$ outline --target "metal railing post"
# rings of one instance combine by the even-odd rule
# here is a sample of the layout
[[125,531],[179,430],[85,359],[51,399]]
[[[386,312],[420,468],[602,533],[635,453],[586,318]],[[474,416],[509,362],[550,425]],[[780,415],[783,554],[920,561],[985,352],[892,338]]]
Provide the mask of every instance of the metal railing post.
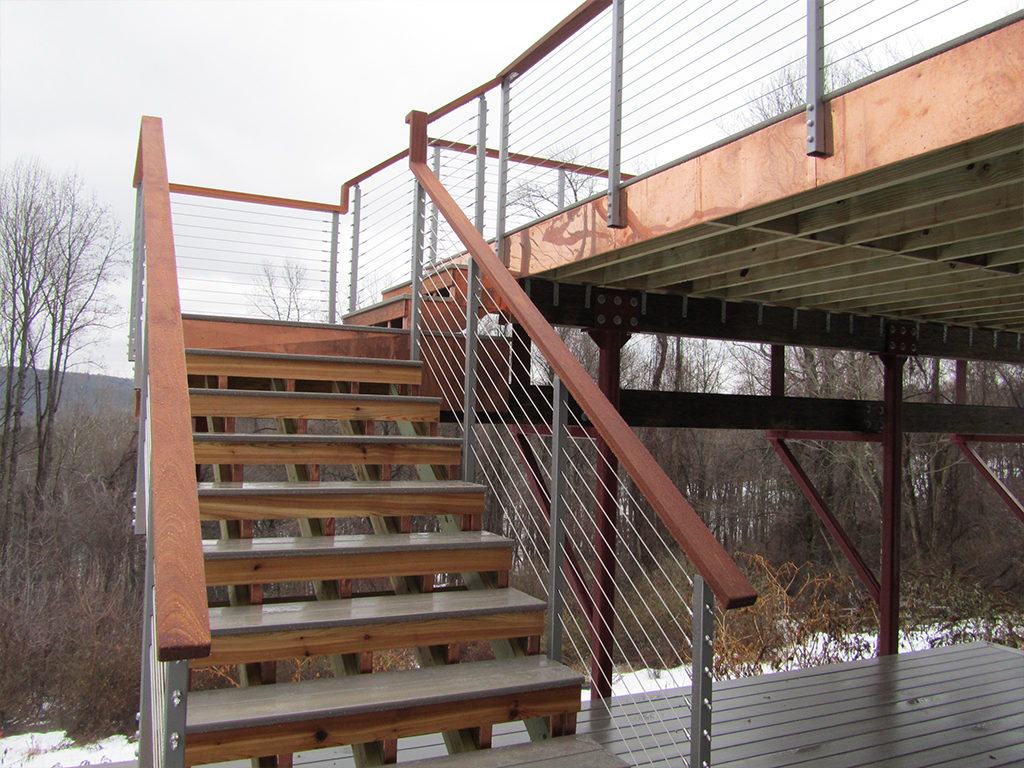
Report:
[[607,223],[610,228],[624,228],[625,222],[622,211],[620,167],[621,157],[621,115],[622,107],[624,0],[612,0],[612,45],[611,68],[611,89],[609,113],[610,129],[608,160],[608,202]]
[[484,234],[484,213],[486,170],[486,143],[487,105],[485,95],[481,95],[478,100],[479,104],[477,131],[476,162],[475,195],[474,224],[479,233]]
[[479,268],[474,259],[470,257],[467,270],[466,325],[464,387],[463,414],[463,438],[461,476],[464,481],[474,482],[476,463],[473,451],[473,437],[476,418],[476,405],[478,346],[477,342],[478,314],[480,286]]
[[[438,259],[438,241],[439,219],[439,212],[436,204],[431,201],[430,226],[430,264],[436,264]],[[441,177],[441,148],[438,146],[434,146],[432,156],[432,169],[435,175],[440,179]]]
[[139,343],[141,332],[141,294],[143,282],[144,258],[144,235],[143,194],[141,182],[137,188],[133,252],[133,264],[130,306],[128,360],[134,363],[138,358]]
[[337,279],[340,214],[336,211],[332,213],[331,241],[328,296],[328,321],[333,325],[337,320]]
[[507,194],[510,118],[510,85],[516,74],[512,73],[501,81],[501,96],[499,142],[499,158],[497,188],[496,215],[496,238],[495,243],[496,255],[507,268],[509,264],[509,255],[506,250],[504,242],[507,216],[506,208],[507,204]]
[[827,120],[823,107],[825,65],[824,56],[824,0],[808,0],[807,11],[807,32],[806,79],[807,87],[806,102],[807,156],[824,157],[829,155],[825,128]]
[[189,677],[189,669],[187,660],[168,662],[160,662],[164,669],[164,707],[165,717],[162,765],[166,768],[184,768],[186,714]]
[[565,513],[564,490],[564,478],[566,459],[568,400],[567,389],[557,375],[554,379],[553,399],[550,494],[549,563],[547,630],[547,656],[554,661],[562,661],[562,649],[564,597],[564,521]]
[[357,293],[361,216],[361,189],[357,183],[354,188],[351,253],[349,295],[348,313],[353,313],[357,307]]
[[410,339],[410,360],[420,360],[420,328],[421,286],[423,243],[423,232],[425,201],[425,189],[416,181],[414,189],[414,196],[412,230],[411,282]]
[[691,728],[690,739],[691,747],[690,768],[708,768],[711,764],[711,735],[713,651],[714,621],[714,595],[699,573],[694,578],[693,633],[692,646],[693,650],[691,700]]
[[559,211],[565,207],[566,181],[566,173],[564,168],[559,168],[558,173],[557,205]]

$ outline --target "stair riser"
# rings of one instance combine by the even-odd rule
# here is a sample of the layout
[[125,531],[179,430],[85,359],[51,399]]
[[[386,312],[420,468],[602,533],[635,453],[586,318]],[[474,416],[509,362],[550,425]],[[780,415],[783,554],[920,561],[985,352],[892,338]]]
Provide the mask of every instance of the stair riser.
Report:
[[296,495],[249,496],[240,498],[208,496],[200,496],[200,519],[233,520],[292,519],[340,517],[439,515],[475,515],[484,513],[485,500],[483,493],[460,493],[447,496],[428,494],[404,494],[398,495],[350,494],[334,497],[325,494],[304,496]]
[[346,579],[394,577],[449,573],[507,571],[511,568],[511,549],[493,547],[486,549],[440,549],[411,552],[346,553],[337,555],[208,559],[205,564],[207,586]]
[[338,627],[214,637],[210,657],[192,661],[193,668],[223,664],[233,664],[319,655],[351,653],[506,638],[536,636],[543,632],[544,611],[534,611],[443,619],[432,621],[397,622],[378,624],[369,623],[353,627]]
[[377,383],[411,384],[416,385],[421,383],[421,368],[408,366],[392,366],[383,361],[379,364],[320,361],[304,361],[222,357],[207,355],[194,355],[186,354],[186,365],[189,375],[221,375],[246,377]]
[[438,704],[291,723],[205,733],[189,733],[186,739],[185,763],[189,765],[248,758],[271,754],[284,754],[335,746],[419,735],[447,730],[534,718],[555,716],[580,710],[580,691],[578,685],[483,698],[473,698],[446,704]]
[[194,447],[195,464],[339,464],[414,465],[451,465],[460,463],[461,448],[457,446],[383,445],[357,445],[346,444],[336,445],[289,443],[253,444],[222,443],[211,441],[196,443]]
[[440,420],[440,405],[427,403],[378,402],[368,400],[351,402],[293,398],[283,399],[270,397],[248,396],[233,398],[220,395],[192,394],[190,400],[192,417],[284,418],[328,419],[427,422],[436,422]]

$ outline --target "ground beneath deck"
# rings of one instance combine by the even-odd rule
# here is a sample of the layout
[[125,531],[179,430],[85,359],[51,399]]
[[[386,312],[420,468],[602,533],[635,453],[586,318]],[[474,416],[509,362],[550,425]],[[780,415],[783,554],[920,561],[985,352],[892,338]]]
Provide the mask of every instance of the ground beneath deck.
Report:
[[[715,683],[714,689],[713,762],[714,767],[777,768],[812,765],[816,768],[859,768],[863,766],[892,766],[896,768],[936,768],[940,766],[1024,766],[1024,652],[986,643],[974,643],[901,655]],[[662,766],[681,765],[680,754],[689,754],[685,743],[677,745],[680,724],[688,724],[689,712],[685,690],[677,689],[650,695],[615,697],[610,714],[599,704],[586,702],[578,720],[578,734],[604,744],[607,749],[631,763]],[[295,768],[346,768],[352,765],[349,749],[334,749],[295,755]],[[444,754],[439,736],[400,740],[399,761],[404,761]],[[495,728],[494,747],[525,741],[525,732],[519,725]]]

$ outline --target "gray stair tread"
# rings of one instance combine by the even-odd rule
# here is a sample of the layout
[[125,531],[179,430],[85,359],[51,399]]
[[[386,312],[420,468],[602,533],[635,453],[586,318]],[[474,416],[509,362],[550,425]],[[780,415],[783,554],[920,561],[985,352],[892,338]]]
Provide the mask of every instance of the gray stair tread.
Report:
[[480,616],[492,614],[544,611],[545,602],[514,589],[488,589],[350,598],[337,600],[210,608],[211,633],[215,636],[358,625],[441,620],[463,616]]
[[306,495],[346,495],[371,493],[384,495],[481,493],[487,489],[483,485],[462,481],[356,481],[258,482],[246,481],[241,483],[229,482],[212,483],[206,482],[198,484],[199,496],[219,496]]
[[187,355],[206,356],[221,356],[254,359],[265,359],[296,362],[303,361],[333,363],[380,365],[403,367],[418,368],[422,366],[422,361],[396,360],[388,358],[369,358],[325,355],[312,355],[251,351],[204,349],[190,348],[185,350]]
[[478,751],[449,756],[400,763],[401,768],[628,768],[628,764],[607,752],[595,742],[570,736],[564,736],[546,741]]
[[396,403],[438,405],[442,402],[441,397],[428,397],[397,395],[381,395],[350,393],[318,393],[296,392],[279,392],[256,390],[234,389],[189,388],[190,394],[214,397],[232,397],[263,398],[283,401],[294,400],[307,400],[349,402],[365,401],[383,403]]
[[393,672],[377,673],[337,679],[325,679],[251,687],[194,692],[189,695],[187,733],[213,732],[230,728],[257,728],[279,723],[407,709],[413,707],[441,705],[491,697],[581,685],[584,678],[570,669],[539,655],[508,660],[476,662]]
[[455,437],[410,436],[392,435],[385,436],[375,435],[329,435],[283,434],[217,433],[193,433],[194,440],[198,443],[217,443],[240,444],[258,443],[265,444],[334,444],[405,445],[462,446],[462,439]]
[[486,531],[468,531],[470,532],[353,535],[204,540],[203,545],[204,554],[207,559],[236,559],[252,557],[285,557],[399,552],[413,550],[426,551],[437,550],[502,548],[511,546],[511,540]]

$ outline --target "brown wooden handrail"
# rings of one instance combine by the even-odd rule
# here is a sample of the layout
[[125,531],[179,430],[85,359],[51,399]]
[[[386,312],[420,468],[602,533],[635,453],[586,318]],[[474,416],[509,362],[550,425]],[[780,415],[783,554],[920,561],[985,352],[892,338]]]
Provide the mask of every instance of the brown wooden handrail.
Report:
[[172,193],[243,202],[295,209],[332,213],[344,213],[340,205],[247,193],[235,191],[181,184],[171,183],[168,190]]
[[[611,0],[586,0],[550,31],[493,78],[441,107],[428,115],[428,123],[443,117],[497,86],[507,77],[522,75],[611,5]],[[360,182],[406,157],[409,151],[405,149],[344,183],[340,193],[340,213],[349,213],[349,190]],[[539,161],[532,164],[543,167],[558,168],[587,175],[606,176],[608,171],[559,161],[514,154],[509,157],[519,162]],[[497,150],[488,149],[488,155],[495,158]],[[622,174],[624,180],[632,177]]]
[[675,485],[622,418],[500,260],[426,163],[426,131],[428,114],[413,111],[407,120],[410,124],[410,169],[479,266],[491,289],[497,292],[572,394],[578,404],[621,463],[726,609],[751,605],[758,594]]
[[152,529],[148,531],[154,555],[155,617],[158,660],[168,661],[209,656],[210,629],[203,561],[182,325],[171,220],[169,189],[161,119],[153,117],[142,117],[135,178],[142,186],[146,268],[146,341],[148,348],[150,451],[150,474]]

